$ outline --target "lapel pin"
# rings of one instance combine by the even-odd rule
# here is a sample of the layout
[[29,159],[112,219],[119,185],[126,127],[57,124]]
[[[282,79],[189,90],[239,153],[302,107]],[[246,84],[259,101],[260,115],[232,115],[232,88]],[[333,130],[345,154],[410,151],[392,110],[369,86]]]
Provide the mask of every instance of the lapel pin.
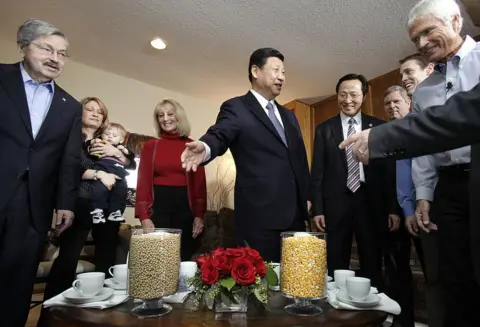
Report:
[[64,98],[61,99],[65,102],[66,102],[66,99]]
[[367,126],[372,127],[373,126],[372,123],[368,123],[370,124]]

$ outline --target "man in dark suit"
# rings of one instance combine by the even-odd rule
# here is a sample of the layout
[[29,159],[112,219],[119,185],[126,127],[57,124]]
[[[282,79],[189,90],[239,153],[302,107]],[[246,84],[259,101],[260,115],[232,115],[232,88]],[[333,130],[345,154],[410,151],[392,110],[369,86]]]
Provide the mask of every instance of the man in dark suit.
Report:
[[338,149],[338,144],[348,136],[364,129],[384,123],[382,120],[362,113],[361,108],[368,90],[367,80],[363,75],[347,74],[339,80],[336,87],[340,114],[318,125],[315,131],[311,186],[312,205],[315,225],[321,230],[326,230],[328,236],[327,249],[328,270],[330,274],[339,269],[349,269],[353,234],[355,234],[360,262],[361,273],[371,279],[373,285],[381,288],[381,248],[386,242],[388,223],[393,231],[398,229],[400,221],[397,211],[395,191],[395,180],[394,162],[366,167],[354,161],[349,150],[345,151]]
[[23,327],[27,320],[31,295],[38,265],[48,230],[52,223],[52,216],[56,208],[56,231],[60,233],[70,226],[73,218],[73,209],[77,194],[77,188],[80,176],[81,126],[81,105],[54,82],[61,72],[67,59],[68,42],[63,34],[56,28],[48,23],[38,20],[28,20],[19,28],[17,36],[18,47],[24,61],[14,64],[0,64],[0,156],[2,160],[0,175],[2,186],[0,190],[0,315],[3,326],[16,327]]
[[230,148],[235,161],[237,173],[235,189],[235,222],[237,241],[239,245],[244,245],[246,240],[249,246],[259,251],[265,260],[278,262],[280,258],[280,233],[284,231],[305,231],[308,207],[307,200],[309,173],[306,152],[299,125],[293,113],[273,100],[280,94],[285,81],[284,56],[277,50],[270,48],[257,49],[251,56],[248,69],[252,89],[245,95],[228,100],[222,104],[216,122],[199,141],[188,143],[181,159],[186,170],[195,169],[201,163],[206,163],[223,154]]
[[[374,162],[379,161],[372,159],[395,158],[406,158],[435,153],[456,148],[460,146],[471,145],[471,168],[469,176],[469,184],[470,192],[469,199],[470,207],[469,228],[464,231],[465,237],[469,239],[469,261],[474,273],[475,281],[471,289],[466,289],[465,294],[471,303],[472,307],[478,307],[480,302],[476,296],[480,287],[480,221],[477,216],[480,209],[478,190],[480,186],[480,150],[479,146],[480,138],[480,84],[467,92],[459,92],[448,99],[445,105],[431,107],[418,114],[410,114],[405,119],[364,131],[360,134],[353,136],[339,146],[344,147],[351,144],[357,158],[367,164],[371,158]],[[431,222],[420,215],[417,219],[419,225],[428,226]],[[466,326],[478,326],[478,318],[473,316],[471,324],[462,324]],[[463,316],[457,319],[465,319]]]

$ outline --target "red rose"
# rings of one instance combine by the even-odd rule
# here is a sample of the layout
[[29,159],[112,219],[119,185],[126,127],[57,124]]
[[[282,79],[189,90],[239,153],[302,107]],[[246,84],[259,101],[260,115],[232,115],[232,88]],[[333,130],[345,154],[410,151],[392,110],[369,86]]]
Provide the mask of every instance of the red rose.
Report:
[[232,260],[236,258],[243,257],[245,253],[243,248],[227,248],[226,251],[226,255]]
[[208,260],[206,261],[205,261],[201,268],[201,278],[204,283],[208,285],[212,285],[216,283],[219,280],[220,276],[219,270],[212,264],[212,260]]
[[216,256],[213,260],[212,263],[217,269],[221,271],[222,275],[229,275],[232,267],[232,259],[226,256],[228,255],[225,254],[224,254]]
[[240,257],[233,261],[231,274],[235,281],[241,285],[246,286],[251,284],[255,282],[255,268],[251,262],[247,258]]
[[202,269],[203,264],[209,259],[209,257],[205,255],[198,257],[196,261],[199,268],[200,269]]
[[225,251],[223,248],[218,248],[216,249],[211,251],[211,253],[210,253],[212,257],[220,256],[224,255]]
[[264,262],[262,258],[258,258],[254,265],[256,273],[262,278],[266,276],[267,272],[267,269]]
[[250,260],[250,262],[254,265],[257,260],[261,259],[263,260],[260,255],[258,251],[251,248],[245,248],[245,257]]

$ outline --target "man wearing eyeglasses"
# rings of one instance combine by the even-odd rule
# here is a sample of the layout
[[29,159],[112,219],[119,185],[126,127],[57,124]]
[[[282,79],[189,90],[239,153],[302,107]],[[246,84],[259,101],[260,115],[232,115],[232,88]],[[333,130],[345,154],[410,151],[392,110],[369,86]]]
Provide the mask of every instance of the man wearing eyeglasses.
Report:
[[316,126],[311,174],[311,193],[314,222],[319,231],[326,231],[328,236],[327,249],[327,263],[330,275],[337,269],[349,269],[353,235],[355,236],[360,262],[360,273],[364,276],[370,278],[373,286],[382,287],[381,268],[381,238],[387,234],[388,224],[393,232],[398,229],[400,221],[397,211],[395,188],[395,161],[369,166],[364,166],[353,159],[351,151],[338,150],[338,144],[348,136],[385,122],[360,112],[368,91],[368,84],[364,75],[348,74],[339,80],[336,87],[338,105],[340,114]]
[[0,179],[2,183],[0,190],[0,314],[2,326],[23,327],[27,320],[32,290],[40,257],[48,231],[52,223],[52,215],[55,209],[56,232],[61,233],[72,224],[74,203],[77,197],[77,189],[80,178],[81,124],[81,105],[71,96],[55,83],[55,79],[61,74],[67,59],[68,42],[63,33],[49,23],[39,20],[29,20],[20,26],[17,35],[18,48],[23,60],[15,64],[0,64],[0,159]]

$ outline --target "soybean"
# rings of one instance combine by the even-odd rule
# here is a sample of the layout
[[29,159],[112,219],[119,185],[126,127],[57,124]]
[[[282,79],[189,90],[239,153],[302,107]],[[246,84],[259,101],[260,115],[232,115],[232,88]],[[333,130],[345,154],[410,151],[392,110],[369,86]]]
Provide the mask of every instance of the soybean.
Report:
[[180,234],[173,234],[169,233],[157,234],[148,234],[132,235],[130,243],[129,266],[129,295],[135,298],[142,299],[154,299],[173,294],[176,292],[179,278],[180,256]]

